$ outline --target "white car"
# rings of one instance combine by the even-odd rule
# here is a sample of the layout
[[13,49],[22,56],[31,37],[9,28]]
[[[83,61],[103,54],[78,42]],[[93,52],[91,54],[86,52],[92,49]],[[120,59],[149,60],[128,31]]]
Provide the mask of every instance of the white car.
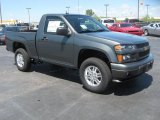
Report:
[[115,20],[111,18],[103,18],[100,20],[101,22],[104,26],[108,27],[112,26],[115,22]]
[[160,35],[160,23],[150,23],[149,25],[145,26],[142,27],[142,28],[144,31],[144,35],[147,35],[145,36],[150,35]]

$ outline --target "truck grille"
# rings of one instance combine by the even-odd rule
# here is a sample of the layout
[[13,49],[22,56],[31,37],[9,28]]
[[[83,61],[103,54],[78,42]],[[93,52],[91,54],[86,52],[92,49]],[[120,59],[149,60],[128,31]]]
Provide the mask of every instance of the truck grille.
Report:
[[139,44],[136,45],[137,48],[141,48],[149,46],[149,43],[147,42]]
[[150,50],[145,50],[147,51],[141,52],[139,53],[139,57],[142,58],[147,57],[149,54]]
[[138,54],[138,58],[139,60],[144,58],[148,56],[149,56],[150,51],[149,44],[150,43],[147,42],[139,44],[136,45],[138,49],[143,49],[143,51],[140,51]]

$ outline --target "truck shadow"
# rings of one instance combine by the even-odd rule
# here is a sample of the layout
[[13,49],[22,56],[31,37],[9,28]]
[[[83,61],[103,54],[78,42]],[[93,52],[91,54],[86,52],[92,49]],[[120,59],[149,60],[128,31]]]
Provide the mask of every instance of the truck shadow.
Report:
[[32,67],[31,71],[33,71],[48,75],[54,77],[64,80],[65,80],[78,83],[81,84],[81,82],[79,76],[78,70],[71,69],[63,67],[50,64],[46,63],[42,63],[44,64],[37,64],[33,66]]
[[[117,96],[126,96],[130,95],[143,91],[143,90],[148,88],[152,83],[153,79],[152,76],[146,73],[138,77],[134,80],[124,82],[120,83],[117,83],[113,82],[103,95],[106,95],[113,94]],[[54,77],[64,80],[70,81],[71,82],[75,82],[81,84],[81,82],[79,76],[78,70],[75,70],[62,67],[49,64],[43,64],[39,65],[36,65],[32,67],[32,71],[38,72],[44,74]]]
[[153,79],[152,76],[146,73],[138,77],[133,80],[120,83],[117,83],[113,82],[109,89],[106,91],[105,95],[112,94],[116,95],[117,96],[126,96],[130,95],[143,91],[143,90],[148,88],[152,83]]

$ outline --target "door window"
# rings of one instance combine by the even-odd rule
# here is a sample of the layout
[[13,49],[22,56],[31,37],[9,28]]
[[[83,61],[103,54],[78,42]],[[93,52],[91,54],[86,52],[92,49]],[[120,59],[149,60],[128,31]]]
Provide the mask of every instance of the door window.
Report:
[[47,17],[45,25],[44,33],[47,34],[45,33],[50,34],[56,34],[57,28],[62,27],[66,27],[66,25],[62,19],[58,17]]
[[158,27],[158,24],[155,24],[155,27]]
[[150,27],[154,27],[154,24],[150,24]]

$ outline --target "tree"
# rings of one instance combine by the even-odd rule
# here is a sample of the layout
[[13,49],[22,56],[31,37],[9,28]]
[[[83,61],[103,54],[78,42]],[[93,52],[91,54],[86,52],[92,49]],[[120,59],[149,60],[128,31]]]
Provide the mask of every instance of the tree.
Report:
[[92,9],[87,9],[86,11],[86,15],[88,15],[96,19],[96,20],[100,21],[100,17],[97,16]]
[[150,22],[150,18],[147,14],[146,16],[141,19],[146,22]]
[[87,9],[86,11],[86,15],[93,16],[95,14],[92,9]]
[[98,17],[95,13],[92,17],[99,21],[100,21],[100,17]]

